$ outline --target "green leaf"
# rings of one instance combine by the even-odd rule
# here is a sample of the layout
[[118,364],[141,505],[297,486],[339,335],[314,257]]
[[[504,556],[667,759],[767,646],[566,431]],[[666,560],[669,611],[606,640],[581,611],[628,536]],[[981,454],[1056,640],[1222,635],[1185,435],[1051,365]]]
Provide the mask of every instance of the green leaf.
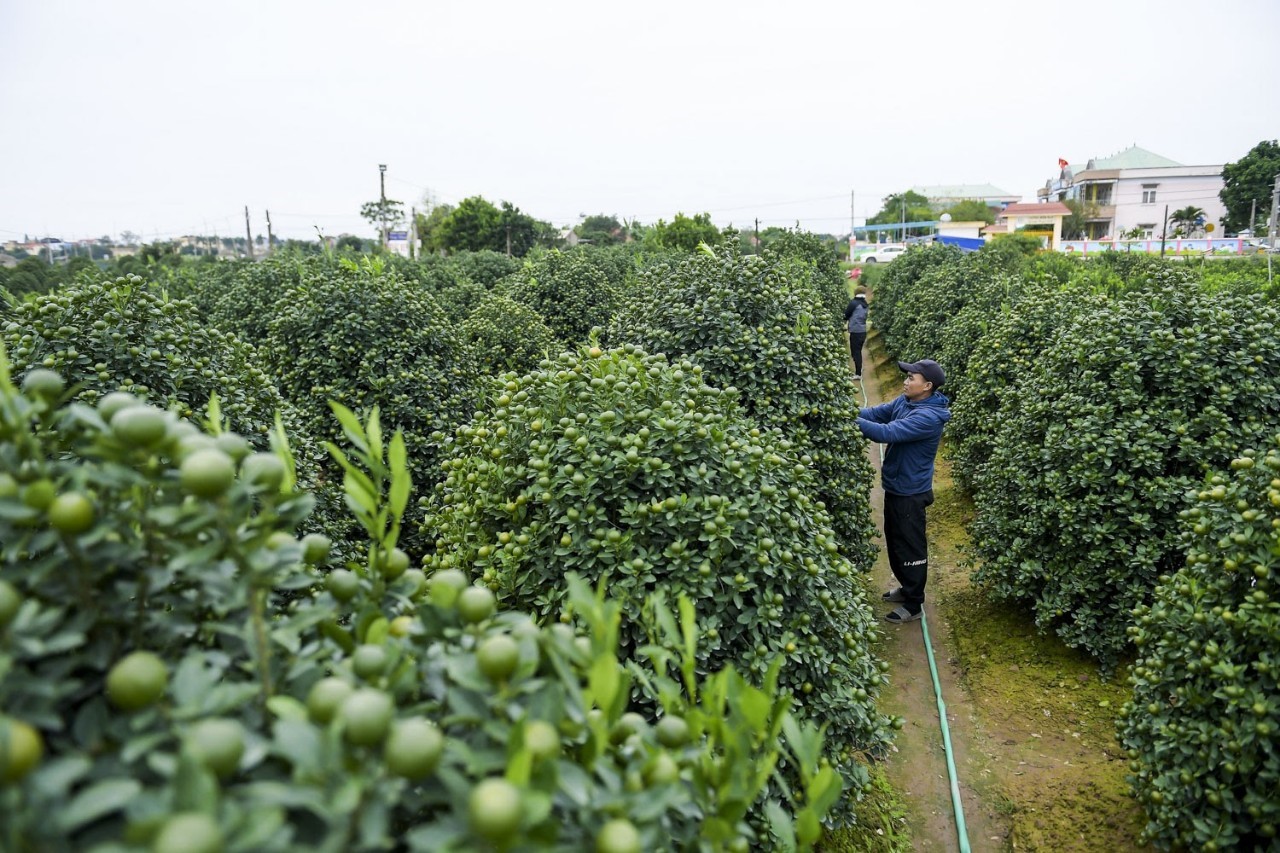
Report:
[[366,427],[366,433],[368,440],[368,454],[371,461],[380,462],[383,458],[382,436],[379,407],[375,405],[369,415]]
[[765,803],[764,812],[769,824],[769,828],[778,844],[774,849],[786,853],[793,853],[796,849],[796,836],[791,816],[776,800],[770,799]]
[[280,412],[276,411],[274,415],[274,426],[270,435],[270,444],[273,450],[286,464],[286,474],[281,484],[281,494],[291,494],[297,486],[297,477],[296,462]]
[[210,394],[210,398],[206,408],[206,428],[209,433],[216,436],[228,428],[224,424],[221,412],[219,398],[216,391]]
[[179,755],[175,775],[173,779],[175,808],[180,811],[199,811],[212,814],[216,812],[219,795],[218,782],[210,770],[185,746]]
[[411,492],[412,480],[407,464],[407,454],[403,437],[400,431],[396,431],[391,441],[388,456],[391,484],[389,499],[389,506],[393,518],[397,520],[402,518]]
[[76,795],[65,807],[50,817],[56,821],[61,831],[70,833],[111,813],[122,810],[142,792],[142,786],[137,780],[120,778],[104,780],[93,785]]
[[593,700],[597,706],[605,710],[609,709],[617,695],[620,679],[618,664],[615,657],[611,652],[594,658],[589,673],[588,684]]
[[369,449],[365,439],[364,431],[357,416],[350,409],[335,401],[330,401],[330,407],[339,421],[349,442],[360,451],[367,454]]
[[305,721],[309,717],[304,704],[291,696],[277,695],[268,699],[266,703],[267,708],[279,719],[286,720]]
[[820,769],[814,780],[809,786],[811,807],[821,814],[825,814],[838,799],[842,790],[843,784],[839,775],[832,767],[828,766]]
[[322,753],[322,742],[320,734],[312,725],[305,721],[290,719],[281,719],[274,727],[273,751],[285,758],[294,766],[296,772],[318,772]]

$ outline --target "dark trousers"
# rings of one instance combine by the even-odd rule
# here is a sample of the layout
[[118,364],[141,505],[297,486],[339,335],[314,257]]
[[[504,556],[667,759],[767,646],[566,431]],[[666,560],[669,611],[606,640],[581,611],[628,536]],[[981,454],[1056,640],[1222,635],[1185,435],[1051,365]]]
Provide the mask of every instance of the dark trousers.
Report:
[[863,362],[862,351],[867,335],[865,332],[856,333],[850,332],[850,350],[854,365],[856,375],[862,375]]
[[932,490],[917,495],[903,496],[884,493],[884,531],[887,553],[891,570],[901,586],[907,609],[915,613],[923,606],[927,577],[926,508],[934,502]]

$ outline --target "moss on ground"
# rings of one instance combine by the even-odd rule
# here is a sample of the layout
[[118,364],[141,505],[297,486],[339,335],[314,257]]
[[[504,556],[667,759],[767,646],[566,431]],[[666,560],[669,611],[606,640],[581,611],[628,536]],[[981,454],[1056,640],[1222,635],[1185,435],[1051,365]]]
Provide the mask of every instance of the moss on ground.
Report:
[[[1028,610],[993,602],[970,583],[967,570],[957,568],[929,580],[948,619],[950,646],[961,668],[962,677],[990,743],[1001,808],[1010,818],[1012,849],[1055,850],[1144,850],[1137,840],[1145,819],[1123,780],[1128,766],[1115,737],[1114,716],[1129,694],[1122,672],[1104,679],[1096,662],[1052,636],[1038,634]],[[953,485],[947,460],[939,460],[937,499],[930,511],[931,562],[957,567],[974,507]]]
[[906,853],[914,849],[907,825],[907,808],[899,792],[889,782],[881,766],[869,767],[871,780],[864,792],[864,797],[855,808],[856,826],[829,831],[816,847],[823,853]]

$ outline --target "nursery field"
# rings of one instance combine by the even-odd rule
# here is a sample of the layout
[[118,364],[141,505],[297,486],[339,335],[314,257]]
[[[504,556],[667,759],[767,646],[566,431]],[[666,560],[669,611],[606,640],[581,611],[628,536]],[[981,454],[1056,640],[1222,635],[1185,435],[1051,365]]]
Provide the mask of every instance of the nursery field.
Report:
[[842,318],[848,286],[829,244],[796,232],[752,256],[734,240],[689,251],[613,248],[405,259],[345,254],[152,267],[118,278],[93,268],[0,305],[0,849],[17,851],[532,850],[945,850],[957,845],[930,682],[917,627],[882,624],[877,455],[855,426],[858,407],[897,395],[896,361],[935,357],[947,367],[952,414],[935,489],[929,610],[973,849],[1271,849],[1280,812],[1279,610],[1271,589],[1280,547],[1280,322],[1264,263],[1197,265],[1025,255],[1013,240],[965,256],[944,247],[916,248],[871,276],[874,376],[852,381]]

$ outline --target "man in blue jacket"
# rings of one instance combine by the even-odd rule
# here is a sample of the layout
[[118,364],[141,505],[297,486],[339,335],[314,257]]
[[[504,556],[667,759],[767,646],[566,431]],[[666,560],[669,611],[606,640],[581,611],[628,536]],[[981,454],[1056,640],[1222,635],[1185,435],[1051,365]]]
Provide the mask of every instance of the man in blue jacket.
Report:
[[932,489],[935,459],[943,429],[951,415],[946,397],[936,390],[945,383],[945,373],[936,361],[926,359],[916,363],[899,362],[899,367],[907,372],[903,394],[888,403],[862,410],[857,423],[863,435],[875,442],[889,445],[880,471],[884,495],[884,534],[890,567],[900,586],[884,594],[883,599],[900,605],[885,616],[886,621],[897,623],[916,621],[922,617],[927,568],[926,509],[934,500]]

